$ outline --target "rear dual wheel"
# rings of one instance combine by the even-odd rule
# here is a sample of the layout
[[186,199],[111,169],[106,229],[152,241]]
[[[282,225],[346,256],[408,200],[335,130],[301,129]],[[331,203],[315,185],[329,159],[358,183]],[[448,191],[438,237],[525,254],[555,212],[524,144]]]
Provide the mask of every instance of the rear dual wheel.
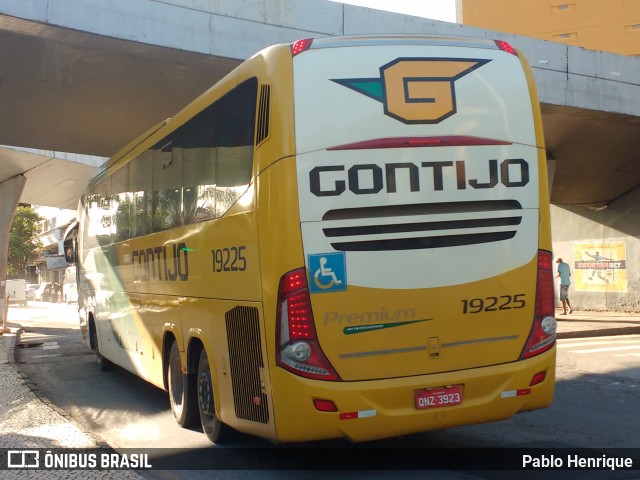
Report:
[[203,347],[199,361],[197,377],[197,389],[198,407],[201,425],[204,432],[209,439],[214,443],[223,443],[229,440],[233,437],[234,430],[219,420],[216,414],[216,407],[214,401],[214,393],[210,367],[207,355]]
[[183,372],[179,349],[176,341],[173,341],[170,352],[167,379],[171,410],[174,417],[179,425],[186,428],[196,424],[198,413],[196,399],[196,385],[194,376]]
[[90,343],[91,347],[96,355],[97,362],[102,372],[110,371],[113,367],[113,364],[108,360],[102,356],[99,347],[99,342],[97,332],[97,327],[92,320],[89,327],[90,331]]
[[213,384],[211,378],[211,372],[207,355],[204,349],[200,353],[197,375],[183,373],[182,364],[177,342],[173,341],[170,352],[167,379],[171,409],[174,417],[179,425],[186,428],[197,424],[198,418],[205,434],[213,443],[222,443],[232,438],[234,430],[223,423],[217,418],[214,400]]

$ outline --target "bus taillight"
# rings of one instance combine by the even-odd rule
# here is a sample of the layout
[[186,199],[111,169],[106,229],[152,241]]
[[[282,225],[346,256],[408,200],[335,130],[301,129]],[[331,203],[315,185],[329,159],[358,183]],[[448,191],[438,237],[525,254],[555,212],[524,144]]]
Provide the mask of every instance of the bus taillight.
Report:
[[507,42],[499,40],[494,40],[495,44],[497,45],[499,49],[506,52],[517,56],[518,54],[514,47],[513,47]]
[[315,379],[336,381],[340,379],[320,348],[317,337],[306,278],[306,270],[302,268],[288,273],[281,278],[278,295],[277,320],[277,364],[284,369],[303,377]]
[[313,39],[312,38],[309,38],[305,39],[298,40],[294,43],[291,48],[292,50],[292,56],[295,56],[309,49],[310,48],[312,43],[313,43]]
[[540,250],[538,253],[538,270],[536,288],[536,295],[535,316],[532,329],[520,358],[523,359],[529,358],[542,353],[548,350],[554,345],[556,338],[556,330],[557,324],[554,314],[555,309],[554,302],[554,289],[552,265],[552,253]]

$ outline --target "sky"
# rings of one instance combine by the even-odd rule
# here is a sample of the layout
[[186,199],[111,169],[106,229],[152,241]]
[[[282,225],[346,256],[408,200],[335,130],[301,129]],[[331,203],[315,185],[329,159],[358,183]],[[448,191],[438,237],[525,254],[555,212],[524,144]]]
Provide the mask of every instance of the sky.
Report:
[[340,3],[344,3],[394,12],[429,18],[437,20],[452,22],[456,22],[455,7],[455,0],[332,0]]

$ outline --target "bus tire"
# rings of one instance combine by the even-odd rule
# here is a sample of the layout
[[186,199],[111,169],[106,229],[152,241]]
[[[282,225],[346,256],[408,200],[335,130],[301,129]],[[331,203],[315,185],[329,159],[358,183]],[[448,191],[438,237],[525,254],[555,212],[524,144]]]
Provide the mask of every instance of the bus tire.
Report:
[[213,384],[211,378],[210,366],[206,352],[203,347],[200,357],[198,367],[197,395],[200,420],[203,431],[210,441],[217,444],[227,442],[233,435],[233,429],[219,420],[216,414],[213,391]]
[[111,370],[113,366],[111,362],[101,355],[99,348],[98,338],[97,334],[97,330],[95,325],[92,321],[90,324],[90,344],[92,349],[96,355],[97,361],[101,371],[105,372]]
[[167,381],[171,411],[177,423],[182,427],[187,428],[195,425],[197,420],[196,399],[196,382],[192,375],[182,373],[182,367],[178,345],[175,339],[171,346],[167,375]]

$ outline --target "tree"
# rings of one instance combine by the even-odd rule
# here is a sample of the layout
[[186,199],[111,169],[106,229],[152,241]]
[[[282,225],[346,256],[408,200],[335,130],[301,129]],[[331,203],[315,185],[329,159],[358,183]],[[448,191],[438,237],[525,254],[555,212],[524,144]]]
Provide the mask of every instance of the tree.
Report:
[[7,277],[24,277],[26,273],[27,267],[37,256],[36,251],[43,246],[41,241],[37,237],[39,229],[38,222],[43,219],[29,206],[25,205],[18,206],[14,220],[10,230],[7,267]]

